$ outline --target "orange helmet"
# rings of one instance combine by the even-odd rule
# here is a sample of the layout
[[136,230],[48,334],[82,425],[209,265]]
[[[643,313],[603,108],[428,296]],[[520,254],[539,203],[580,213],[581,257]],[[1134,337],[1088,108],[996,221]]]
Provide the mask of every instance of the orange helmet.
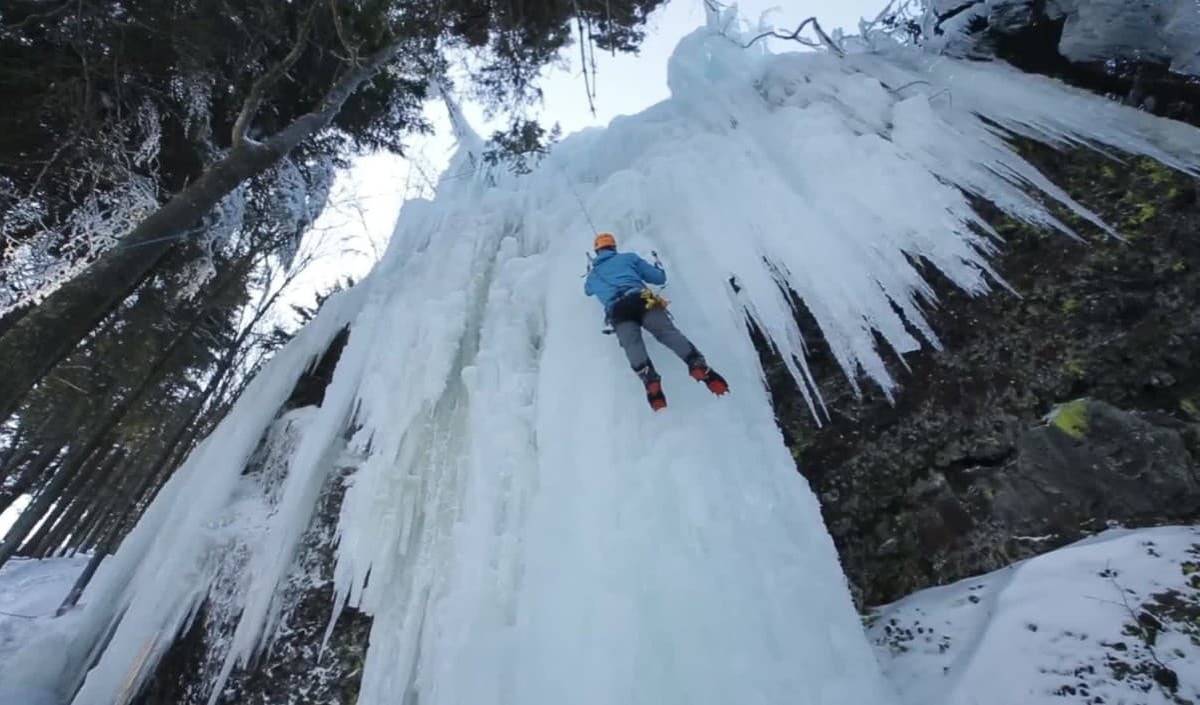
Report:
[[613,234],[606,232],[601,232],[596,235],[594,242],[594,250],[599,250],[605,248],[615,248],[617,244],[615,237]]

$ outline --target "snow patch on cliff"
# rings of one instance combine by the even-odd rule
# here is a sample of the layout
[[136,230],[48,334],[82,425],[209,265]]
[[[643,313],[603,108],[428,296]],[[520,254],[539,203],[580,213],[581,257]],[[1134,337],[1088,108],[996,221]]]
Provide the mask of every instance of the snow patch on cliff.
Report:
[[898,688],[906,705],[1052,705],[1135,702],[1150,705],[1175,705],[1200,699],[1200,527],[1165,527],[1133,531],[1114,530],[983,576],[967,579],[949,586],[924,590],[873,612],[868,630],[886,674]]

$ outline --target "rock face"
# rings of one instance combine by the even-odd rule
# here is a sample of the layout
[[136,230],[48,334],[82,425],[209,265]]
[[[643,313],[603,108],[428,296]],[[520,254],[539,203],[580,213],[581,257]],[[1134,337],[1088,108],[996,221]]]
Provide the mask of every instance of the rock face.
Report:
[[1200,74],[1200,10],[1195,3],[1187,0],[1159,0],[1136,2],[1124,0],[1059,0],[1046,3],[1045,13],[1052,19],[1065,19],[1065,24],[1059,50],[1072,61],[1090,61],[1111,59],[1168,61],[1172,70],[1181,73]]
[[[997,216],[991,221],[1008,240],[997,266],[1014,290],[975,300],[943,283],[938,287],[942,307],[930,317],[946,348],[893,361],[893,373],[905,386],[893,405],[876,393],[857,398],[811,324],[808,329],[814,371],[833,418],[817,428],[782,365],[767,365],[778,417],[800,466],[823,502],[826,521],[862,603],[882,604],[919,589],[998,569],[1116,524],[1137,526],[1200,521],[1200,204],[1200,184],[1143,159],[1123,165],[1083,150],[1065,155],[1030,146],[1026,150],[1048,175],[1122,231],[1125,241],[1090,233],[1087,243],[1035,231]],[[320,646],[330,616],[334,531],[344,486],[340,477],[331,479],[295,565],[281,631],[273,646],[249,670],[234,673],[218,703],[347,703],[354,702],[372,619],[351,609],[342,614],[323,653]],[[210,602],[182,635],[139,700],[142,705],[205,702],[234,617]],[[322,362],[309,388],[299,388],[289,407],[320,402]]]
[[825,516],[857,594],[865,604],[886,603],[918,589],[993,570],[1114,525],[1139,526],[1200,521],[1200,244],[1196,181],[1144,160],[1122,165],[1083,151],[1064,155],[1029,146],[1026,151],[1041,168],[1120,230],[1126,241],[1097,234],[1081,242],[1033,231],[999,218],[993,222],[1007,240],[997,266],[1014,290],[975,300],[940,285],[941,308],[932,317],[945,348],[894,361],[894,372],[905,387],[893,406],[876,393],[857,400],[814,330],[812,362],[833,418],[818,429],[779,366],[769,373],[778,415],[801,468],[823,501]]
[[987,36],[1020,34],[1034,24],[1055,23],[1060,25],[1059,52],[1071,62],[1083,62],[1117,60],[1162,63],[1173,72],[1200,76],[1200,8],[1192,0],[997,0],[933,0],[930,5],[937,34],[930,40],[946,43],[948,50],[963,52],[986,49]]
[[1055,409],[1048,425],[1027,429],[1017,437],[1015,462],[1004,471],[984,480],[996,521],[1016,534],[1048,527],[1060,536],[1103,517],[1153,520],[1163,507],[1178,503],[1180,499],[1200,497],[1200,485],[1182,433],[1189,433],[1187,425],[1168,416],[1132,414],[1100,401],[1076,400]]

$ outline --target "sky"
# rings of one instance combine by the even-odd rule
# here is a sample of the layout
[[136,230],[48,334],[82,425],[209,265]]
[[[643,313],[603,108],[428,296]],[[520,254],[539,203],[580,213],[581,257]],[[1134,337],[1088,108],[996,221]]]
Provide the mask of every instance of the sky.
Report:
[[[351,170],[339,175],[326,210],[304,244],[319,257],[295,282],[283,303],[311,305],[316,292],[325,290],[348,275],[359,281],[382,256],[402,204],[407,198],[431,195],[432,187],[453,152],[454,144],[442,104],[431,102],[428,113],[437,130],[435,135],[412,140],[409,160],[386,153],[357,157]],[[532,112],[544,125],[560,124],[564,135],[589,127],[607,125],[614,117],[637,113],[669,96],[667,84],[667,61],[679,40],[704,23],[702,0],[670,0],[649,18],[645,40],[637,54],[596,54],[597,67],[595,113],[591,112],[581,75],[577,43],[565,48],[563,61],[544,70],[541,85],[545,97],[541,108]],[[886,4],[886,0],[750,0],[739,3],[742,16],[755,24],[764,12],[772,25],[789,31],[809,16],[816,16],[828,33],[838,26],[853,34],[862,15],[872,19]],[[479,107],[466,102],[462,108],[475,129],[484,136],[503,126],[504,117],[488,123]],[[5,533],[20,511],[16,506],[0,515],[0,537]],[[777,52],[804,48],[792,42],[771,40],[770,48]],[[280,317],[290,317],[290,310],[282,306]]]
[[[322,258],[295,284],[289,302],[310,304],[316,291],[326,289],[347,274],[359,280],[382,255],[401,205],[407,198],[431,195],[435,181],[448,162],[455,147],[443,105],[433,101],[427,110],[437,132],[432,136],[411,139],[408,159],[385,153],[356,158],[353,169],[341,175],[333,191],[329,207],[316,226]],[[530,113],[547,126],[559,123],[564,136],[588,127],[607,125],[614,117],[637,113],[669,96],[667,84],[667,61],[680,39],[704,23],[703,0],[670,0],[648,20],[645,39],[637,54],[596,53],[595,115],[591,112],[581,73],[578,43],[564,48],[562,61],[545,69],[542,75],[543,105]],[[828,33],[841,26],[848,33],[856,33],[860,17],[874,18],[888,0],[747,0],[738,4],[742,17],[756,25],[761,16],[778,29],[790,31],[808,17],[816,16]],[[504,115],[489,123],[478,106],[465,102],[463,109],[476,131],[485,136],[504,126]],[[770,40],[771,51],[780,52],[805,48],[793,42]]]
[[[328,207],[304,245],[320,257],[294,284],[284,303],[312,304],[316,292],[325,290],[348,275],[360,280],[383,254],[401,206],[407,198],[429,194],[455,147],[443,106],[432,102],[428,109],[437,134],[412,140],[409,160],[385,153],[356,158],[353,169],[339,176]],[[543,106],[532,113],[545,125],[560,124],[564,135],[589,127],[603,126],[619,115],[634,114],[670,96],[667,85],[667,61],[679,40],[704,23],[702,0],[670,0],[650,17],[644,42],[637,54],[597,54],[595,114],[591,112],[582,79],[577,44],[566,47],[562,62],[547,68],[542,75]],[[887,4],[885,0],[749,0],[739,3],[742,17],[756,24],[764,12],[772,25],[789,31],[809,16],[816,16],[828,33],[841,26],[848,33],[856,33],[859,17],[873,18]],[[489,124],[479,107],[466,102],[463,107],[469,121],[482,136],[503,126],[503,116]],[[5,533],[20,511],[17,505],[0,515],[0,537]],[[780,52],[804,48],[790,42],[771,40],[771,51]]]

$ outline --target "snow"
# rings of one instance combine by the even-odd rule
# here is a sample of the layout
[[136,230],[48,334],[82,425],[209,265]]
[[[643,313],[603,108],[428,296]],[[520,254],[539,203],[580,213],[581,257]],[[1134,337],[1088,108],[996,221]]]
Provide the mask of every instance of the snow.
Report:
[[[1079,62],[1125,60],[1162,62],[1180,74],[1200,75],[1200,5],[1193,0],[1052,0],[1041,4],[1026,0],[926,0],[927,11],[922,19],[924,38],[928,48],[958,56],[968,55],[981,49],[975,37],[969,36],[972,24],[982,20],[1002,32],[1029,27],[1032,12],[1044,12],[1051,20],[1064,19],[1059,50],[1068,60]],[[949,18],[941,22],[936,19],[940,16]]]
[[53,690],[36,687],[23,679],[13,679],[13,671],[24,666],[27,657],[33,655],[40,659],[54,656],[48,649],[22,653],[21,647],[37,637],[42,645],[71,638],[69,624],[51,618],[88,562],[88,556],[39,560],[16,558],[0,568],[0,705],[57,705],[57,695]]
[[[368,705],[420,699],[421,703],[805,703],[831,705],[893,702],[856,614],[817,504],[779,433],[746,322],[751,320],[784,359],[819,420],[824,406],[811,380],[788,289],[808,308],[849,378],[896,390],[883,358],[939,344],[923,313],[937,302],[916,261],[923,259],[968,292],[982,295],[1001,283],[986,259],[999,245],[963,192],[991,201],[1014,217],[1072,234],[1043,204],[1044,199],[1100,223],[1011,150],[1002,138],[1012,132],[1060,146],[1081,145],[1148,155],[1193,174],[1200,169],[1198,132],[999,65],[965,63],[883,43],[877,53],[771,55],[707,28],[682,41],[669,66],[671,98],[644,112],[565,139],[534,173],[521,177],[482,167],[479,140],[463,121],[455,121],[462,148],[431,200],[406,203],[386,255],[368,279],[329,300],[314,321],[265,368],[233,410],[166,486],[72,613],[78,636],[47,667],[16,674],[22,681],[73,693],[75,705],[125,703],[206,598],[239,621],[231,636],[211,645],[226,660],[212,692],[265,647],[279,623],[298,545],[331,471],[356,458],[341,511],[331,622],[347,604],[374,618],[357,702]],[[660,347],[653,347],[672,407],[654,416],[615,342],[601,334],[600,309],[580,293],[591,222],[618,235],[624,249],[659,252],[669,271],[673,316],[732,384],[732,396],[715,399]],[[320,407],[275,418],[296,380],[346,324],[351,334]],[[242,472],[264,435],[284,454],[259,479]],[[34,656],[50,646],[35,639],[24,651]]]
[[133,173],[120,175],[120,181],[109,191],[88,193],[83,202],[57,229],[44,229],[42,203],[32,200],[22,203],[14,221],[14,230],[27,226],[37,227],[33,235],[6,254],[6,287],[0,295],[0,316],[30,303],[38,303],[82,270],[98,256],[115,245],[119,239],[159,206],[153,179]]
[[[83,597],[87,608],[77,645],[95,644],[111,629],[101,662],[92,670],[73,702],[99,704],[123,701],[172,642],[175,633],[186,625],[219,572],[228,535],[221,529],[226,517],[236,517],[242,497],[242,470],[302,372],[316,360],[359,307],[365,288],[332,295],[312,322],[267,365],[214,432],[191,455],[160,492],[115,556],[103,565]],[[304,526],[306,515],[276,510],[273,519]],[[76,665],[86,663],[87,653],[72,653]],[[286,481],[290,488],[296,477],[295,460]],[[267,552],[260,560],[280,559]]]
[[0,513],[0,540],[6,535],[16,521],[20,514],[28,505],[32,499],[32,495],[24,494],[16,498],[10,506]]
[[[1114,530],[989,574],[917,593],[873,612],[869,631],[886,674],[897,686],[905,705],[1062,705],[1066,703],[1138,703],[1149,705],[1195,702],[1200,695],[1200,628],[1194,620],[1200,609],[1200,527],[1166,527],[1134,531]],[[1155,682],[1152,669],[1160,665],[1176,673],[1178,691]],[[1157,623],[1153,636],[1144,625]]]
[[1125,0],[1075,0],[1071,2],[1060,2],[1061,11],[1066,17],[1060,48],[1064,56],[1076,61],[1103,60],[1114,58],[1162,60],[1168,62],[1173,71],[1195,75],[1200,74],[1200,6],[1193,0],[1154,0],[1130,3]]

